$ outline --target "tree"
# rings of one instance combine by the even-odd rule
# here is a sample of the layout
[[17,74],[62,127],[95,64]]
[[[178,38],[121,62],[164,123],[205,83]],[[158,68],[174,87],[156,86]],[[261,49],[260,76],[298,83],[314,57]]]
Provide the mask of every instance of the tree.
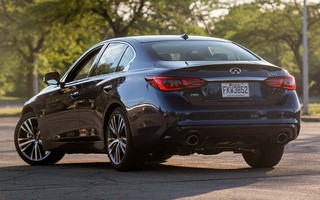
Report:
[[[141,18],[146,11],[145,7],[147,2],[144,0],[123,0],[107,1],[99,0],[94,3],[92,7],[89,7],[92,12],[100,16],[109,23],[108,24],[112,29],[115,37],[123,37],[128,35],[129,30],[135,23],[137,21]],[[86,1],[86,5],[90,5],[91,2]]]
[[[251,49],[274,64],[284,67],[299,78],[302,67],[301,55],[302,51],[302,5],[296,2],[281,0],[259,0],[248,3],[240,3],[236,0],[222,1],[216,0],[120,0],[24,0],[15,1],[7,0],[1,0],[0,11],[0,67],[0,95],[14,91],[24,93],[23,89],[27,88],[29,98],[32,94],[32,78],[34,69],[37,62],[37,71],[41,74],[54,70],[64,73],[71,65],[84,51],[97,42],[114,37],[118,37],[134,35],[179,34],[187,33],[191,35],[206,35],[233,40]],[[316,74],[314,83],[320,83],[320,70],[316,67],[319,62],[320,3],[315,3],[308,6],[310,68]]]
[[[95,27],[93,19],[88,20],[78,15],[70,15],[70,10],[75,10],[80,5],[71,1],[64,1],[63,3],[40,0],[35,1],[27,0],[15,1],[5,0],[1,0],[0,15],[0,59],[1,63],[0,88],[0,95],[7,93],[16,96],[33,96],[33,75],[35,70],[43,74],[51,68],[64,73],[71,65],[82,53],[99,39],[99,35],[94,32]],[[87,24],[91,24],[91,29],[87,30]]]
[[[101,34],[100,36],[104,39],[112,37],[120,37],[127,36],[129,30],[143,15],[146,11],[146,5],[145,0],[97,0],[93,1],[87,0],[71,0],[67,1],[61,0],[47,0],[33,6],[31,9],[33,13],[37,13],[37,16],[41,18],[41,20],[33,19],[39,24],[51,24],[59,21],[62,24],[68,24],[75,23],[79,25],[79,20],[87,19],[86,20],[94,23],[82,24],[80,25],[90,29],[95,28],[97,32]],[[111,29],[112,35],[109,34]]]
[[[297,76],[299,84],[301,81],[302,65],[302,5],[296,2],[292,2],[277,0],[262,0],[251,3],[234,6],[226,16],[222,16],[220,21],[215,26],[215,32],[221,36],[241,43],[261,55],[268,60],[275,64],[283,67]],[[311,33],[318,29],[320,25],[320,17],[319,12],[320,4],[309,4],[308,23],[309,32]],[[314,36],[311,40],[319,40],[319,36],[312,34]],[[314,50],[311,47],[309,50],[312,56]],[[301,84],[298,85],[298,91],[301,91]],[[319,47],[313,47],[314,48],[319,50]]]
[[[0,51],[2,55],[8,55],[8,57],[1,56],[1,60],[8,65],[10,70],[15,71],[16,69],[19,73],[23,73],[27,78],[26,85],[27,83],[27,94],[29,97],[33,95],[33,73],[36,57],[36,55],[40,52],[43,45],[44,40],[47,33],[47,30],[41,28],[37,29],[30,29],[23,25],[23,13],[26,8],[30,5],[34,3],[34,1],[28,0],[15,1],[5,0],[1,0],[0,17],[0,39]],[[2,74],[0,79],[6,79],[10,78],[7,73]],[[5,60],[8,58],[13,58],[15,59]]]

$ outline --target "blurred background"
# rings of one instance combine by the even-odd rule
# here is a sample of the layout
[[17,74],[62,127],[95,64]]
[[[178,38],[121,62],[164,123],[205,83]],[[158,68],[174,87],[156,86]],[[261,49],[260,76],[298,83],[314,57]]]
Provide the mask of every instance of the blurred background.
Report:
[[[303,0],[162,0],[1,0],[0,5],[0,115],[15,115],[20,112],[23,102],[45,87],[42,78],[46,72],[58,71],[62,76],[78,57],[93,45],[103,40],[118,37],[141,35],[179,35],[183,34],[208,36],[228,39],[236,42],[250,49],[266,60],[287,70],[296,77],[298,95],[302,98],[303,44]],[[320,115],[320,4],[318,0],[307,0],[308,29],[309,81],[309,92],[310,96],[309,113],[313,115]]]

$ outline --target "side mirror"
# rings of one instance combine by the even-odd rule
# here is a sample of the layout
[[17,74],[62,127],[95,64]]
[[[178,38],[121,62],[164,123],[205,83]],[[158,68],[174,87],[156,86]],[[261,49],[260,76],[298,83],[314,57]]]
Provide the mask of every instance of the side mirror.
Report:
[[50,72],[46,74],[45,75],[43,79],[44,83],[46,83],[48,85],[58,85],[60,82],[60,74],[57,72]]

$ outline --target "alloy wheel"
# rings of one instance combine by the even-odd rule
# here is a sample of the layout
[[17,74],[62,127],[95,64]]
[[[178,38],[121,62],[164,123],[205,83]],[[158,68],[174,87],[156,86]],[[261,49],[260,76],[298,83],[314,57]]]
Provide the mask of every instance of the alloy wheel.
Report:
[[108,126],[109,126],[108,137],[107,142],[108,140],[108,153],[110,158],[113,163],[117,165],[121,163],[124,157],[126,152],[127,138],[127,130],[126,123],[122,115],[118,113],[115,113],[111,118],[109,123]]
[[27,119],[20,125],[18,132],[17,139],[19,149],[23,156],[28,159],[28,160],[37,162],[42,161],[47,158],[50,154],[52,152],[48,151],[45,151],[43,148],[40,131],[38,127],[38,123],[36,117],[31,117]]

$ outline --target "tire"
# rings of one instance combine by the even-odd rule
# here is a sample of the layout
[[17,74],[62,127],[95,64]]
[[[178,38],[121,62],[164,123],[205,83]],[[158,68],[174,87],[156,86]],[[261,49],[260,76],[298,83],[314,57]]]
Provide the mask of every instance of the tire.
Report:
[[245,152],[242,153],[243,157],[247,164],[254,168],[263,168],[272,167],[278,164],[280,161],[282,157],[284,150],[284,145],[277,144],[271,143],[267,143],[269,144],[263,145],[258,149],[257,148],[257,153]]
[[57,152],[45,151],[43,148],[40,131],[38,124],[37,118],[33,112],[29,112],[22,116],[19,121],[16,127],[14,135],[14,141],[16,150],[20,157],[27,163],[31,165],[50,165],[55,163],[62,159],[65,154],[61,152]]
[[119,171],[140,170],[145,163],[146,159],[146,154],[142,151],[135,148],[134,145],[128,120],[126,115],[122,108],[119,107],[114,110],[109,118],[106,130],[106,146],[110,162],[113,167]]
[[165,161],[172,157],[173,155],[162,153],[154,153],[149,155],[147,160],[153,162],[153,161],[157,162],[160,162]]

